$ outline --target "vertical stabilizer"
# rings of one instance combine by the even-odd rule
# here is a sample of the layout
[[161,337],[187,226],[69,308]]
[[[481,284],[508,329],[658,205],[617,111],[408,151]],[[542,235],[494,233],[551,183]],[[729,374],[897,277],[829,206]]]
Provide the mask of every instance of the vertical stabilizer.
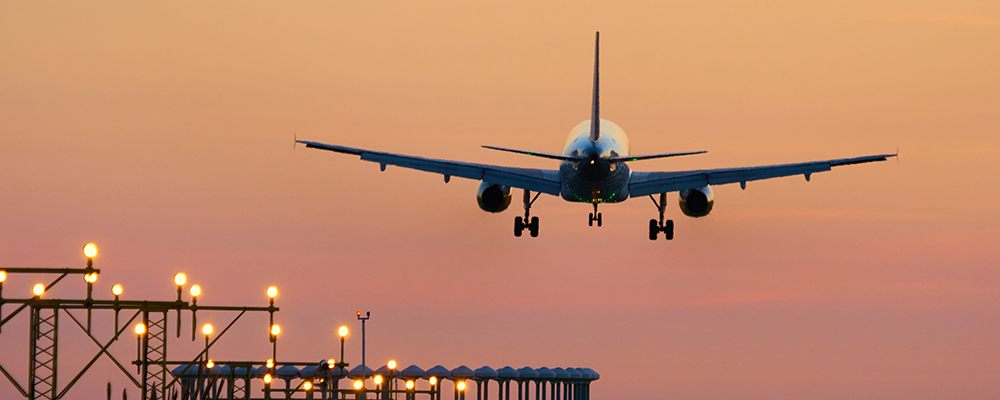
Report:
[[594,71],[593,94],[592,104],[591,127],[589,139],[593,142],[600,140],[600,126],[599,103],[599,33],[597,31],[595,41],[595,54]]

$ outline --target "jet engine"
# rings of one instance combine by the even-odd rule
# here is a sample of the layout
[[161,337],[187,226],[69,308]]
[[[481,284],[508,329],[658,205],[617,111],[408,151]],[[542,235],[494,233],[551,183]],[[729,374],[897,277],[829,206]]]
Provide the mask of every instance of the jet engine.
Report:
[[714,202],[714,195],[709,185],[702,188],[682,190],[680,192],[680,207],[684,215],[691,217],[700,217],[707,216],[712,209]]
[[498,213],[503,211],[508,208],[511,202],[511,188],[482,181],[477,192],[477,201],[480,208],[485,211],[493,213]]

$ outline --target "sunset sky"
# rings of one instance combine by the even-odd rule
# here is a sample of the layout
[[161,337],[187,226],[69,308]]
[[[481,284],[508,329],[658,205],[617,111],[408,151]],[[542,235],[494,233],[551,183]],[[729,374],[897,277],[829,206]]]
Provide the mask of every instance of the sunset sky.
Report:
[[[367,360],[374,368],[394,357],[402,366],[591,367],[602,375],[592,386],[593,399],[996,399],[1000,392],[1000,1],[679,2],[603,2],[271,1],[67,2],[0,0],[0,267],[83,267],[82,245],[99,244],[97,296],[108,300],[113,283],[124,284],[124,299],[173,300],[173,274],[183,271],[204,290],[198,305],[266,305],[265,287],[278,285],[279,358],[312,361],[337,355],[336,326],[350,325],[347,362],[360,364],[360,327],[353,312],[368,309]],[[601,206],[604,227],[587,227],[588,206],[542,195],[531,209],[541,220],[539,238],[512,236],[513,218],[521,213],[520,192],[504,214],[483,213],[474,201],[478,182],[391,167],[384,172],[355,156],[292,147],[294,138],[393,152],[499,165],[556,169],[558,162],[479,148],[490,145],[559,153],[568,130],[589,117],[595,31],[601,31],[601,114],[627,131],[635,154],[703,150],[708,154],[631,163],[635,171],[677,170],[774,164],[897,152],[900,158],[888,162],[836,168],[805,181],[801,176],[717,187],[713,214],[699,219],[683,217],[671,193],[666,216],[676,221],[676,240],[649,242],[646,223],[658,213],[648,198]],[[214,359],[267,359],[266,315],[250,315],[212,349]],[[26,384],[28,329],[24,314],[0,333],[0,363]],[[98,349],[66,318],[61,333],[61,387]],[[127,381],[111,362],[102,359],[67,398],[90,398],[111,380],[118,394]],[[189,341],[190,318],[185,317],[184,335],[170,344],[170,359],[193,358],[201,344]],[[38,276],[9,276],[3,297],[27,297]],[[84,282],[71,276],[50,293],[51,298],[84,296]],[[112,350],[123,361],[135,358],[131,334]],[[95,322],[98,338],[107,339],[112,321],[106,314]],[[199,313],[199,322],[228,323],[226,314]],[[0,379],[0,399],[18,395],[12,385]]]

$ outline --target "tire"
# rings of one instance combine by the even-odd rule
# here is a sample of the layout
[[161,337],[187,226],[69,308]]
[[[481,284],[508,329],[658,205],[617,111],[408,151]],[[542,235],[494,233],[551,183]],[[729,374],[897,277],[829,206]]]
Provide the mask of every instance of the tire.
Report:
[[515,237],[520,237],[524,228],[523,219],[519,216],[515,218],[514,223],[514,233]]
[[599,213],[597,215],[596,221],[597,219],[597,226],[600,227],[602,226],[602,215],[603,214]]
[[591,213],[589,215],[589,226],[593,226],[594,220],[594,215],[595,214]]
[[539,221],[538,217],[531,217],[531,222],[529,226],[529,232],[531,236],[532,237],[536,237],[538,236],[539,226]]
[[657,237],[659,230],[658,224],[656,220],[652,218],[649,222],[649,239],[653,241],[654,241],[658,238]]
[[674,221],[670,220],[667,220],[667,221],[664,228],[665,236],[667,240],[672,240],[674,236]]

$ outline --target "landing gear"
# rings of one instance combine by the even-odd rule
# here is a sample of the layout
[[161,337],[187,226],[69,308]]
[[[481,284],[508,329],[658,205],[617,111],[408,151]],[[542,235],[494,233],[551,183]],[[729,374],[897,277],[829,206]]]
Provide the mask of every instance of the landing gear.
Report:
[[[539,221],[538,217],[530,217],[530,207],[540,194],[537,192],[533,199],[530,195],[530,191],[525,189],[523,199],[525,212],[524,217],[519,216],[514,219],[514,233],[515,237],[521,237],[523,230],[527,228],[531,237],[537,237],[539,229]],[[530,221],[526,225],[525,221]]]
[[594,208],[594,212],[589,214],[589,226],[593,226],[595,221],[597,222],[597,226],[600,227],[602,226],[602,214],[598,212],[597,211],[598,203],[593,203]]
[[658,209],[659,215],[659,221],[652,219],[649,222],[649,239],[656,241],[659,232],[663,232],[666,240],[672,240],[674,235],[674,222],[671,220],[666,220],[664,224],[664,218],[666,203],[666,193],[661,193],[659,203],[650,194],[650,198]]

